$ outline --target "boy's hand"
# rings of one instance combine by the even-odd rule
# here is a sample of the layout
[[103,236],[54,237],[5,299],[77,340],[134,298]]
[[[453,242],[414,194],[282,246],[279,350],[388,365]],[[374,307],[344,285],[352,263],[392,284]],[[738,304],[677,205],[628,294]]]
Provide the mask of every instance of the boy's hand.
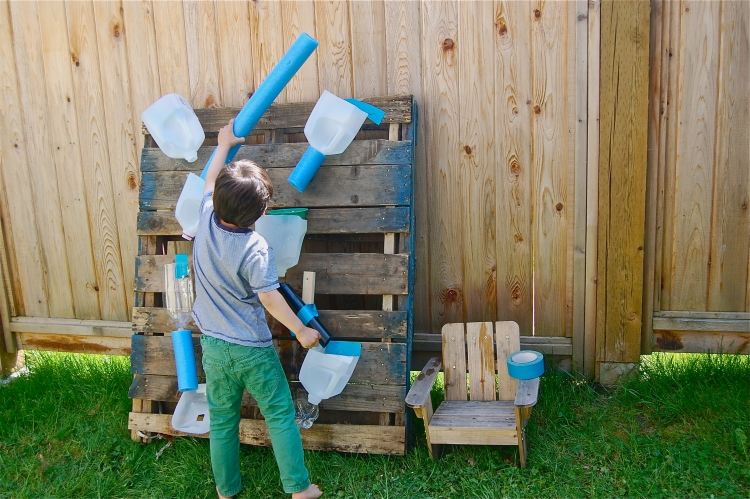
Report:
[[218,145],[223,147],[230,148],[235,145],[244,143],[246,139],[242,138],[236,137],[233,132],[233,126],[234,118],[229,123],[220,129],[218,136]]
[[295,334],[296,338],[303,347],[307,349],[311,348],[318,344],[320,337],[319,333],[314,329],[307,327],[303,327],[299,332]]

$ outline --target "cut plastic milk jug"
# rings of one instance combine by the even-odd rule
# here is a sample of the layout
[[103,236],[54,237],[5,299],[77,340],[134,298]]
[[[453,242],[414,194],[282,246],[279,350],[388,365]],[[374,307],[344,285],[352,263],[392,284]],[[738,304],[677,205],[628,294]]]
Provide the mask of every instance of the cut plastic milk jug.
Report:
[[197,232],[200,219],[200,205],[203,198],[205,183],[204,179],[193,173],[189,173],[181,194],[177,202],[175,210],[175,216],[183,230],[183,238],[191,241]]
[[295,215],[263,215],[255,223],[255,231],[261,235],[272,249],[279,277],[285,276],[287,270],[298,263],[303,241],[307,227],[307,220]]
[[368,114],[355,105],[340,98],[328,91],[324,91],[314,108],[307,121],[304,130],[309,146],[288,179],[289,183],[299,191],[304,192],[308,185],[327,156],[342,153],[353,140],[363,124]]
[[175,409],[171,422],[173,428],[184,433],[197,434],[202,434],[209,433],[210,429],[210,418],[206,393],[206,384],[199,384],[197,390],[182,393]]
[[184,98],[174,92],[163,96],[147,108],[142,114],[142,121],[155,141],[164,154],[171,158],[178,159],[184,159],[193,163],[197,158],[197,152],[205,138],[204,130],[192,108]]

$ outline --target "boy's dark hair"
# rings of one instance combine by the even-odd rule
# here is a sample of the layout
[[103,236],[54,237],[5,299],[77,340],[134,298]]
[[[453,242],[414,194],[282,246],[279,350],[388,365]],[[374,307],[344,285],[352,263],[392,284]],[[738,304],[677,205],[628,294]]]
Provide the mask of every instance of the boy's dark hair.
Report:
[[255,163],[248,160],[239,160],[231,163],[221,170],[216,179],[213,196],[214,211],[221,220],[240,227],[247,228],[253,225],[264,212],[273,194],[273,187],[266,171]]

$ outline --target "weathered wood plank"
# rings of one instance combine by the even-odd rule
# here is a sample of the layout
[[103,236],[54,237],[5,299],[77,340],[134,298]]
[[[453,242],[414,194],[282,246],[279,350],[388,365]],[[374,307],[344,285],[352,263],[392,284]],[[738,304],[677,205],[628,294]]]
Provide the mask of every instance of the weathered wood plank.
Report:
[[[291,103],[275,104],[270,107],[256,125],[255,130],[264,130],[294,128],[304,128],[315,101],[301,103]],[[382,97],[360,99],[378,107],[386,113],[382,124],[399,123],[410,123],[412,110],[412,96],[386,96]],[[208,109],[194,109],[206,133],[215,133],[231,119],[235,118],[240,109],[239,107],[224,107]],[[335,92],[334,88],[321,85],[342,97],[348,97]],[[320,47],[316,52],[320,55],[323,51]],[[148,134],[147,130],[143,127],[143,133]]]
[[[721,2],[697,2],[688,8],[679,9],[679,16],[682,27],[678,48],[681,52],[682,77],[676,104],[679,121],[670,126],[678,126],[673,184],[674,210],[671,228],[672,246],[665,270],[671,274],[668,291],[671,295],[667,309],[676,310],[707,310],[707,299],[709,262],[718,256],[711,256],[711,238],[712,187],[714,180],[716,130],[720,37],[723,30],[720,17]],[[732,71],[741,69],[733,66]]]
[[[494,145],[495,139],[494,121],[495,107],[494,62],[494,15],[492,2],[458,2],[458,14],[460,39],[457,45],[459,64],[458,96],[459,108],[459,167],[461,183],[451,188],[458,190],[464,210],[463,219],[453,221],[462,227],[463,246],[464,318],[467,322],[493,320],[497,318],[496,200],[495,155]],[[460,241],[451,241],[457,247]]]
[[430,220],[429,275],[431,314],[431,329],[438,330],[443,324],[463,320],[463,276],[461,265],[463,248],[462,239],[462,224],[465,217],[462,197],[457,189],[461,177],[458,158],[459,144],[459,131],[458,62],[456,43],[458,39],[458,15],[456,2],[426,2],[421,4],[423,41],[422,48],[422,77],[425,96],[434,96],[425,99],[421,110],[425,130],[424,141],[429,145],[426,150],[427,178],[432,206],[443,206],[451,208],[440,212]]
[[[183,6],[183,2],[163,2],[157,1],[152,3],[155,36],[158,49],[157,53],[160,85],[162,94],[175,92],[186,98],[190,98],[190,85],[185,27]],[[227,123],[230,118],[226,118],[223,123],[217,125],[215,130]]]
[[[406,339],[406,311],[397,311],[389,312],[375,311],[319,310],[319,319],[327,328],[336,339],[383,339],[387,338],[395,340]],[[151,333],[161,333],[173,331],[176,327],[168,311],[164,308],[152,307],[134,307],[133,312],[133,330],[138,332]],[[273,334],[278,337],[288,337],[289,332],[267,314]],[[195,332],[199,332],[197,326],[192,321],[185,327]]]
[[[545,355],[567,357],[572,356],[572,346],[570,338],[560,337],[545,337],[521,336],[519,349],[529,349],[538,351]],[[441,352],[441,335],[434,333],[415,333],[413,343],[415,352]]]
[[412,384],[405,400],[406,404],[414,408],[420,408],[426,406],[429,401],[431,406],[431,391],[441,367],[441,362],[439,358],[433,357],[426,364]]
[[[102,250],[93,244],[90,226],[96,224],[97,213],[93,214],[94,220],[88,221],[87,186],[84,182],[81,153],[78,143],[79,133],[75,100],[79,100],[74,89],[66,30],[60,30],[60,19],[65,18],[65,7],[63,3],[56,2],[39,8],[38,12],[46,94],[47,111],[45,119],[50,134],[48,138],[51,154],[47,161],[52,163],[50,173],[55,172],[59,191],[65,244],[65,252],[70,272],[70,282],[73,298],[73,309],[76,317],[86,319],[99,319],[101,315],[99,304],[99,289],[93,254]],[[114,303],[122,312],[126,311],[122,293],[106,297],[108,309]],[[81,95],[81,100],[88,97]]]
[[531,135],[531,107],[526,104],[531,98],[531,65],[519,63],[530,60],[532,11],[525,2],[499,1],[495,3],[496,16],[495,55],[496,70],[495,87],[495,119],[496,137],[503,137],[496,146],[497,180],[496,210],[497,276],[497,317],[516,321],[525,333],[532,332],[532,290],[531,223],[532,211],[531,198],[532,144],[528,139]]
[[[254,76],[254,58],[247,55],[253,53],[252,27],[248,21],[249,13],[249,5],[245,2],[221,2],[216,4],[215,13],[218,50],[219,85],[221,90],[221,105],[239,107],[243,105],[250,94],[255,89]],[[241,46],[241,55],[237,52]]]
[[[300,193],[288,184],[287,180],[292,168],[275,168],[267,170],[275,189],[274,196],[272,201],[273,207],[296,206],[316,207],[341,206],[408,205],[411,201],[411,182],[410,167],[406,165],[390,165],[374,166],[338,166],[324,167],[318,172],[314,181],[304,193]],[[184,172],[147,172],[142,175],[140,205],[142,210],[173,210],[187,176]]]
[[[340,208],[310,209],[307,217],[308,223],[307,234],[373,234],[394,232],[399,233],[409,232],[409,207],[377,207],[375,208]],[[182,234],[182,230],[174,215],[174,211],[141,211],[138,215],[138,235],[178,236]]]
[[466,343],[463,323],[451,323],[443,326],[442,331],[442,343],[445,396],[446,400],[466,400],[467,396],[466,369]]
[[[94,19],[91,3],[65,3],[68,25],[68,50],[64,55],[70,66],[75,90],[75,113],[78,118],[80,155],[83,180],[86,186],[86,199],[88,206],[88,223],[92,232],[93,250],[101,316],[108,319],[124,320],[128,318],[127,304],[132,301],[132,296],[126,296],[126,289],[130,288],[131,281],[126,284],[123,270],[120,237],[109,163],[110,159],[107,137],[105,110],[99,79],[100,64],[96,39],[92,34]],[[56,17],[53,22],[60,23]]]
[[726,311],[736,311],[745,310],[747,288],[750,275],[750,212],[750,119],[750,3],[727,1],[722,4],[720,25],[718,91],[713,197],[711,225],[707,310]]
[[[248,55],[253,59],[253,77],[256,83],[256,88],[262,82],[284,54],[285,50],[282,29],[282,17],[281,8],[282,2],[266,2],[248,2],[249,16],[249,24],[252,42]],[[280,103],[287,102],[286,94],[282,91],[274,101]],[[306,61],[305,65],[310,64]]]
[[183,2],[183,6],[185,29],[185,43],[187,50],[188,73],[190,84],[190,92],[189,99],[193,106],[206,108],[216,106],[221,102],[217,53],[216,23],[214,17],[214,2]]
[[[340,165],[406,165],[411,163],[412,155],[412,141],[392,141],[381,139],[355,140],[342,154],[327,156],[323,166]],[[246,159],[254,161],[265,168],[294,167],[308,147],[308,143],[273,143],[269,144],[245,145],[240,147],[235,160]],[[215,148],[212,146],[199,148],[197,162],[190,163],[184,160],[169,158],[157,148],[146,148],[142,151],[141,172],[172,171],[187,171],[198,173],[202,168]]]
[[0,135],[0,176],[3,186],[3,202],[7,207],[8,222],[15,220],[24,220],[19,224],[6,224],[9,265],[8,273],[12,275],[14,282],[7,292],[12,293],[17,313],[23,313],[40,316],[48,316],[49,310],[45,289],[46,283],[46,273],[42,264],[44,256],[42,241],[38,229],[37,217],[45,216],[36,210],[31,179],[32,171],[27,167],[30,161],[28,147],[25,139],[23,122],[26,111],[21,101],[14,50],[13,33],[9,4],[5,3],[0,10],[0,110],[0,128],[4,131]]
[[495,362],[493,326],[491,322],[474,323],[466,324],[466,339],[468,359],[467,364],[470,387],[470,400],[492,401],[496,400],[496,389],[495,378],[496,366]]
[[351,55],[353,95],[358,98],[380,96],[386,93],[387,80],[386,61],[386,51],[391,47],[386,47],[384,0],[374,0],[365,2],[349,2],[350,13],[349,18],[351,38]]
[[[47,102],[44,81],[43,51],[41,45],[38,18],[38,3],[9,3],[3,7],[9,9],[13,38],[11,45],[15,52],[15,64],[22,119],[22,133],[18,145],[26,151],[26,161],[21,167],[49,164],[52,153],[48,138]],[[54,317],[74,317],[73,298],[66,252],[61,210],[61,200],[56,175],[52,172],[48,174],[32,176],[28,184],[31,189],[31,203],[36,219],[40,252],[40,268],[47,312]],[[41,304],[28,303],[39,310]]]
[[[281,2],[282,26],[285,50],[290,47],[301,33],[306,33],[316,36],[315,17],[315,9],[314,2],[303,0]],[[320,95],[318,80],[318,55],[316,50],[287,85],[284,90],[287,102],[316,102]]]
[[131,351],[131,339],[124,337],[90,336],[38,333],[18,333],[16,336],[21,350],[39,350],[76,353],[82,353],[112,355],[129,355]]
[[518,383],[518,387],[514,403],[516,406],[527,407],[535,405],[537,401],[540,380],[538,377],[530,380],[520,380]]
[[643,255],[645,218],[647,153],[649,28],[649,3],[616,2],[608,0],[602,3],[601,20],[601,70],[599,188],[599,223],[598,306],[601,311],[597,326],[597,344],[603,346],[596,357],[598,362],[638,362],[641,354],[641,322],[643,275]]
[[[408,255],[388,255],[369,253],[302,253],[298,265],[287,273],[286,281],[297,289],[301,289],[302,270],[317,272],[317,294],[407,294],[407,273]],[[136,258],[137,266],[137,275],[134,288],[139,292],[164,292],[163,273],[163,266],[173,259],[168,255],[143,255]]]
[[[402,412],[404,408],[404,397],[405,387],[401,385],[349,384],[340,395],[321,402],[321,410],[325,411],[332,410],[363,412]],[[176,376],[148,375],[136,374],[129,390],[129,397],[156,401],[175,402],[179,400],[180,393],[177,389],[177,380]],[[242,407],[255,407],[258,403],[245,391]],[[299,382],[293,381],[291,387],[293,393],[302,388]]]
[[319,86],[320,90],[328,90],[340,97],[345,98],[352,97],[352,50],[349,2],[325,1],[315,2],[315,18],[316,34],[321,43],[317,51]]
[[[405,366],[406,354],[406,345],[402,343],[362,343],[362,354],[350,382],[362,384],[404,385],[408,371]],[[164,375],[174,376],[175,368],[171,339],[170,335],[160,336],[132,335],[131,371],[135,374]],[[290,378],[295,380],[304,357],[305,350],[295,340],[277,340],[277,347],[285,370]],[[199,339],[195,335],[194,345],[198,375],[204,376],[200,360],[202,354]]]
[[[353,425],[338,425],[316,424],[311,429],[302,431],[303,446],[310,450],[331,450],[345,452],[375,454],[405,454],[405,431],[403,426]],[[188,435],[177,431],[171,427],[171,415],[129,413],[128,429],[180,436]],[[270,440],[268,436],[265,422],[261,420],[243,419],[240,422],[240,441],[246,444],[266,446],[270,446]]]
[[750,332],[750,319],[744,318],[734,319],[706,318],[672,317],[654,317],[653,322],[653,328],[655,331],[662,330],[691,331],[730,332]]
[[[508,372],[507,365],[507,359],[513,353],[521,349],[520,343],[519,328],[518,324],[512,321],[495,322],[495,332],[497,348],[496,354],[498,379],[498,395],[499,400],[513,400],[516,394],[517,388],[517,380],[511,377]],[[537,350],[536,346],[530,349]]]
[[[134,274],[134,257],[137,252],[137,236],[134,222],[138,209],[138,152],[135,139],[137,127],[132,118],[139,115],[140,110],[134,110],[130,88],[129,65],[124,29],[123,12],[120,5],[113,2],[93,2],[94,17],[90,25],[96,33],[96,43],[100,64],[100,80],[109,153],[109,165],[113,191],[123,271],[123,280],[128,286],[132,281]],[[128,310],[133,304],[131,294],[126,292]],[[160,65],[160,70],[166,69]]]
[[119,321],[93,320],[27,317],[13,317],[10,322],[10,331],[17,333],[32,333],[75,336],[121,337],[128,338],[132,335],[132,329],[129,322]]
[[719,332],[655,330],[653,350],[663,352],[696,353],[707,353],[750,354],[750,333],[727,333]]

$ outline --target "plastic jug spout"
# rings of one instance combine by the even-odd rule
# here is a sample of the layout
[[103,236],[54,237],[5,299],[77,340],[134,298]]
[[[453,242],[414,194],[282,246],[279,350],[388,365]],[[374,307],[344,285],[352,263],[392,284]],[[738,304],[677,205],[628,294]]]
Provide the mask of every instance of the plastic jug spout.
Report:
[[303,193],[316,174],[318,170],[325,160],[325,155],[313,147],[309,146],[288,178],[289,183],[298,191]]
[[320,405],[320,404],[322,401],[322,399],[312,394],[308,394],[308,402],[313,405]]
[[196,161],[198,157],[196,152],[192,154],[186,154],[185,159],[187,161],[191,163]]

